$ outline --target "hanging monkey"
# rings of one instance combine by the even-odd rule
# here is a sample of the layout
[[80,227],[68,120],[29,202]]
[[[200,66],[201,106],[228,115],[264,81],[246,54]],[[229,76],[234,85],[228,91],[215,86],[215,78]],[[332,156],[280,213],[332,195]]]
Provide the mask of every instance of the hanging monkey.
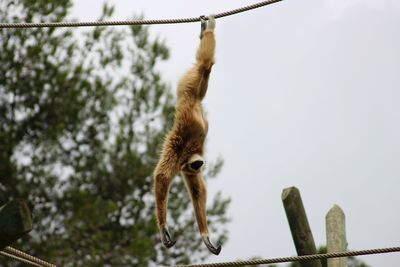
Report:
[[216,255],[220,253],[222,246],[214,247],[210,241],[206,217],[206,187],[203,178],[204,157],[204,144],[208,129],[208,123],[205,117],[201,103],[207,91],[209,78],[212,67],[214,63],[215,43],[214,28],[215,30],[215,20],[214,16],[208,16],[208,24],[206,18],[202,15],[201,24],[200,44],[197,51],[196,62],[193,67],[186,72],[181,79],[178,86],[174,123],[172,128],[165,138],[160,159],[154,171],[156,208],[157,218],[162,242],[167,249],[171,247],[176,243],[172,239],[168,230],[166,221],[167,213],[168,193],[172,180],[179,171],[184,178],[185,184],[191,198],[198,227],[203,240],[209,251]]

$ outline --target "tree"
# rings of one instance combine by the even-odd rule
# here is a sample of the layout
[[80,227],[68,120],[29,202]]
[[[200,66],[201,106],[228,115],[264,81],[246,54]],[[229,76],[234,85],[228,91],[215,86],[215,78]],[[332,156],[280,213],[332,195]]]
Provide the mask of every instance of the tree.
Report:
[[[150,38],[148,27],[135,26],[122,28],[110,27],[97,27],[80,35],[73,29],[38,28],[28,29],[0,29],[0,152],[0,206],[13,198],[25,198],[30,202],[34,218],[34,230],[18,244],[20,248],[62,266],[151,266],[155,263],[172,265],[180,263],[184,264],[201,260],[209,255],[198,234],[189,199],[180,179],[173,185],[169,205],[171,230],[178,241],[174,248],[166,251],[160,243],[154,215],[154,203],[152,193],[152,172],[157,160],[163,136],[171,126],[173,115],[173,98],[168,87],[162,80],[157,68],[159,62],[168,59],[169,53],[164,43],[158,39]],[[71,5],[70,0],[2,0],[0,4],[0,21],[61,21],[67,18]],[[226,239],[227,208],[230,201],[218,194],[211,201],[208,210],[212,237],[223,243]],[[219,160],[209,167],[207,178],[215,177],[223,163]],[[101,20],[112,16],[113,8],[105,4]],[[17,266],[15,262],[0,257],[0,266]]]

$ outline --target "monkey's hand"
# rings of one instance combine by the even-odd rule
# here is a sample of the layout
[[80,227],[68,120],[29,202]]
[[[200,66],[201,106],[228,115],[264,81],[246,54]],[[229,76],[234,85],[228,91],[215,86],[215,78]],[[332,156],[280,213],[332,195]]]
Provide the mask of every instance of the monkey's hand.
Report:
[[165,227],[160,231],[161,239],[163,243],[166,248],[169,248],[175,245],[176,241],[174,241],[172,240],[169,232],[167,228]]
[[204,236],[202,237],[203,241],[210,252],[216,255],[220,255],[219,254],[221,250],[221,246],[219,245],[216,249],[214,246],[210,241],[210,240],[208,236]]

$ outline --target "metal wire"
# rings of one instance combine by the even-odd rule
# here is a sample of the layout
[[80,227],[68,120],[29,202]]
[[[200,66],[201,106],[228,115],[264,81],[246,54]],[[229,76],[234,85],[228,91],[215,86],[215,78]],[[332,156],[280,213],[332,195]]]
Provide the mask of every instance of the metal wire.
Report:
[[0,254],[14,259],[18,261],[26,263],[34,266],[45,267],[56,267],[56,266],[47,262],[30,255],[14,248],[8,246],[2,251],[0,251]]
[[214,263],[181,265],[177,265],[173,267],[231,267],[251,265],[255,265],[270,264],[300,261],[318,260],[322,259],[355,256],[377,254],[397,252],[400,252],[400,247],[390,247],[388,248],[383,248],[364,250],[353,251],[337,252],[322,254],[318,254],[299,256],[279,258],[254,260],[226,262]]
[[[139,25],[162,24],[173,24],[184,23],[199,22],[201,17],[192,17],[190,18],[164,19],[142,20],[133,20],[111,21],[101,21],[79,22],[52,22],[30,23],[25,22],[15,23],[0,23],[0,28],[33,28],[56,27],[76,27],[99,26],[110,26],[133,25]],[[282,1],[283,0],[268,0],[257,3],[229,11],[223,12],[215,15],[215,18],[219,18],[232,15],[268,5],[271,4]]]

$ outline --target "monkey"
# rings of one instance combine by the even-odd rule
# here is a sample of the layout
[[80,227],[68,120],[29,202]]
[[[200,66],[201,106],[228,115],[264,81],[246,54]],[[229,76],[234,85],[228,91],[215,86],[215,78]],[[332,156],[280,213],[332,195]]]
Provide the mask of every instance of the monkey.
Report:
[[176,242],[172,239],[167,227],[167,209],[169,189],[173,178],[180,172],[184,179],[185,184],[193,205],[195,216],[203,242],[211,253],[218,255],[221,250],[221,246],[216,247],[210,242],[206,217],[206,198],[207,192],[205,183],[203,179],[203,170],[205,162],[203,157],[205,140],[208,130],[208,122],[203,111],[202,102],[207,92],[209,79],[214,60],[215,49],[216,43],[214,34],[215,24],[215,17],[210,15],[207,22],[204,16],[201,17],[201,25],[200,42],[196,56],[196,63],[183,75],[178,84],[174,121],[172,128],[165,137],[160,157],[153,174],[154,180],[154,186],[156,214],[161,240],[166,248],[174,246]]

